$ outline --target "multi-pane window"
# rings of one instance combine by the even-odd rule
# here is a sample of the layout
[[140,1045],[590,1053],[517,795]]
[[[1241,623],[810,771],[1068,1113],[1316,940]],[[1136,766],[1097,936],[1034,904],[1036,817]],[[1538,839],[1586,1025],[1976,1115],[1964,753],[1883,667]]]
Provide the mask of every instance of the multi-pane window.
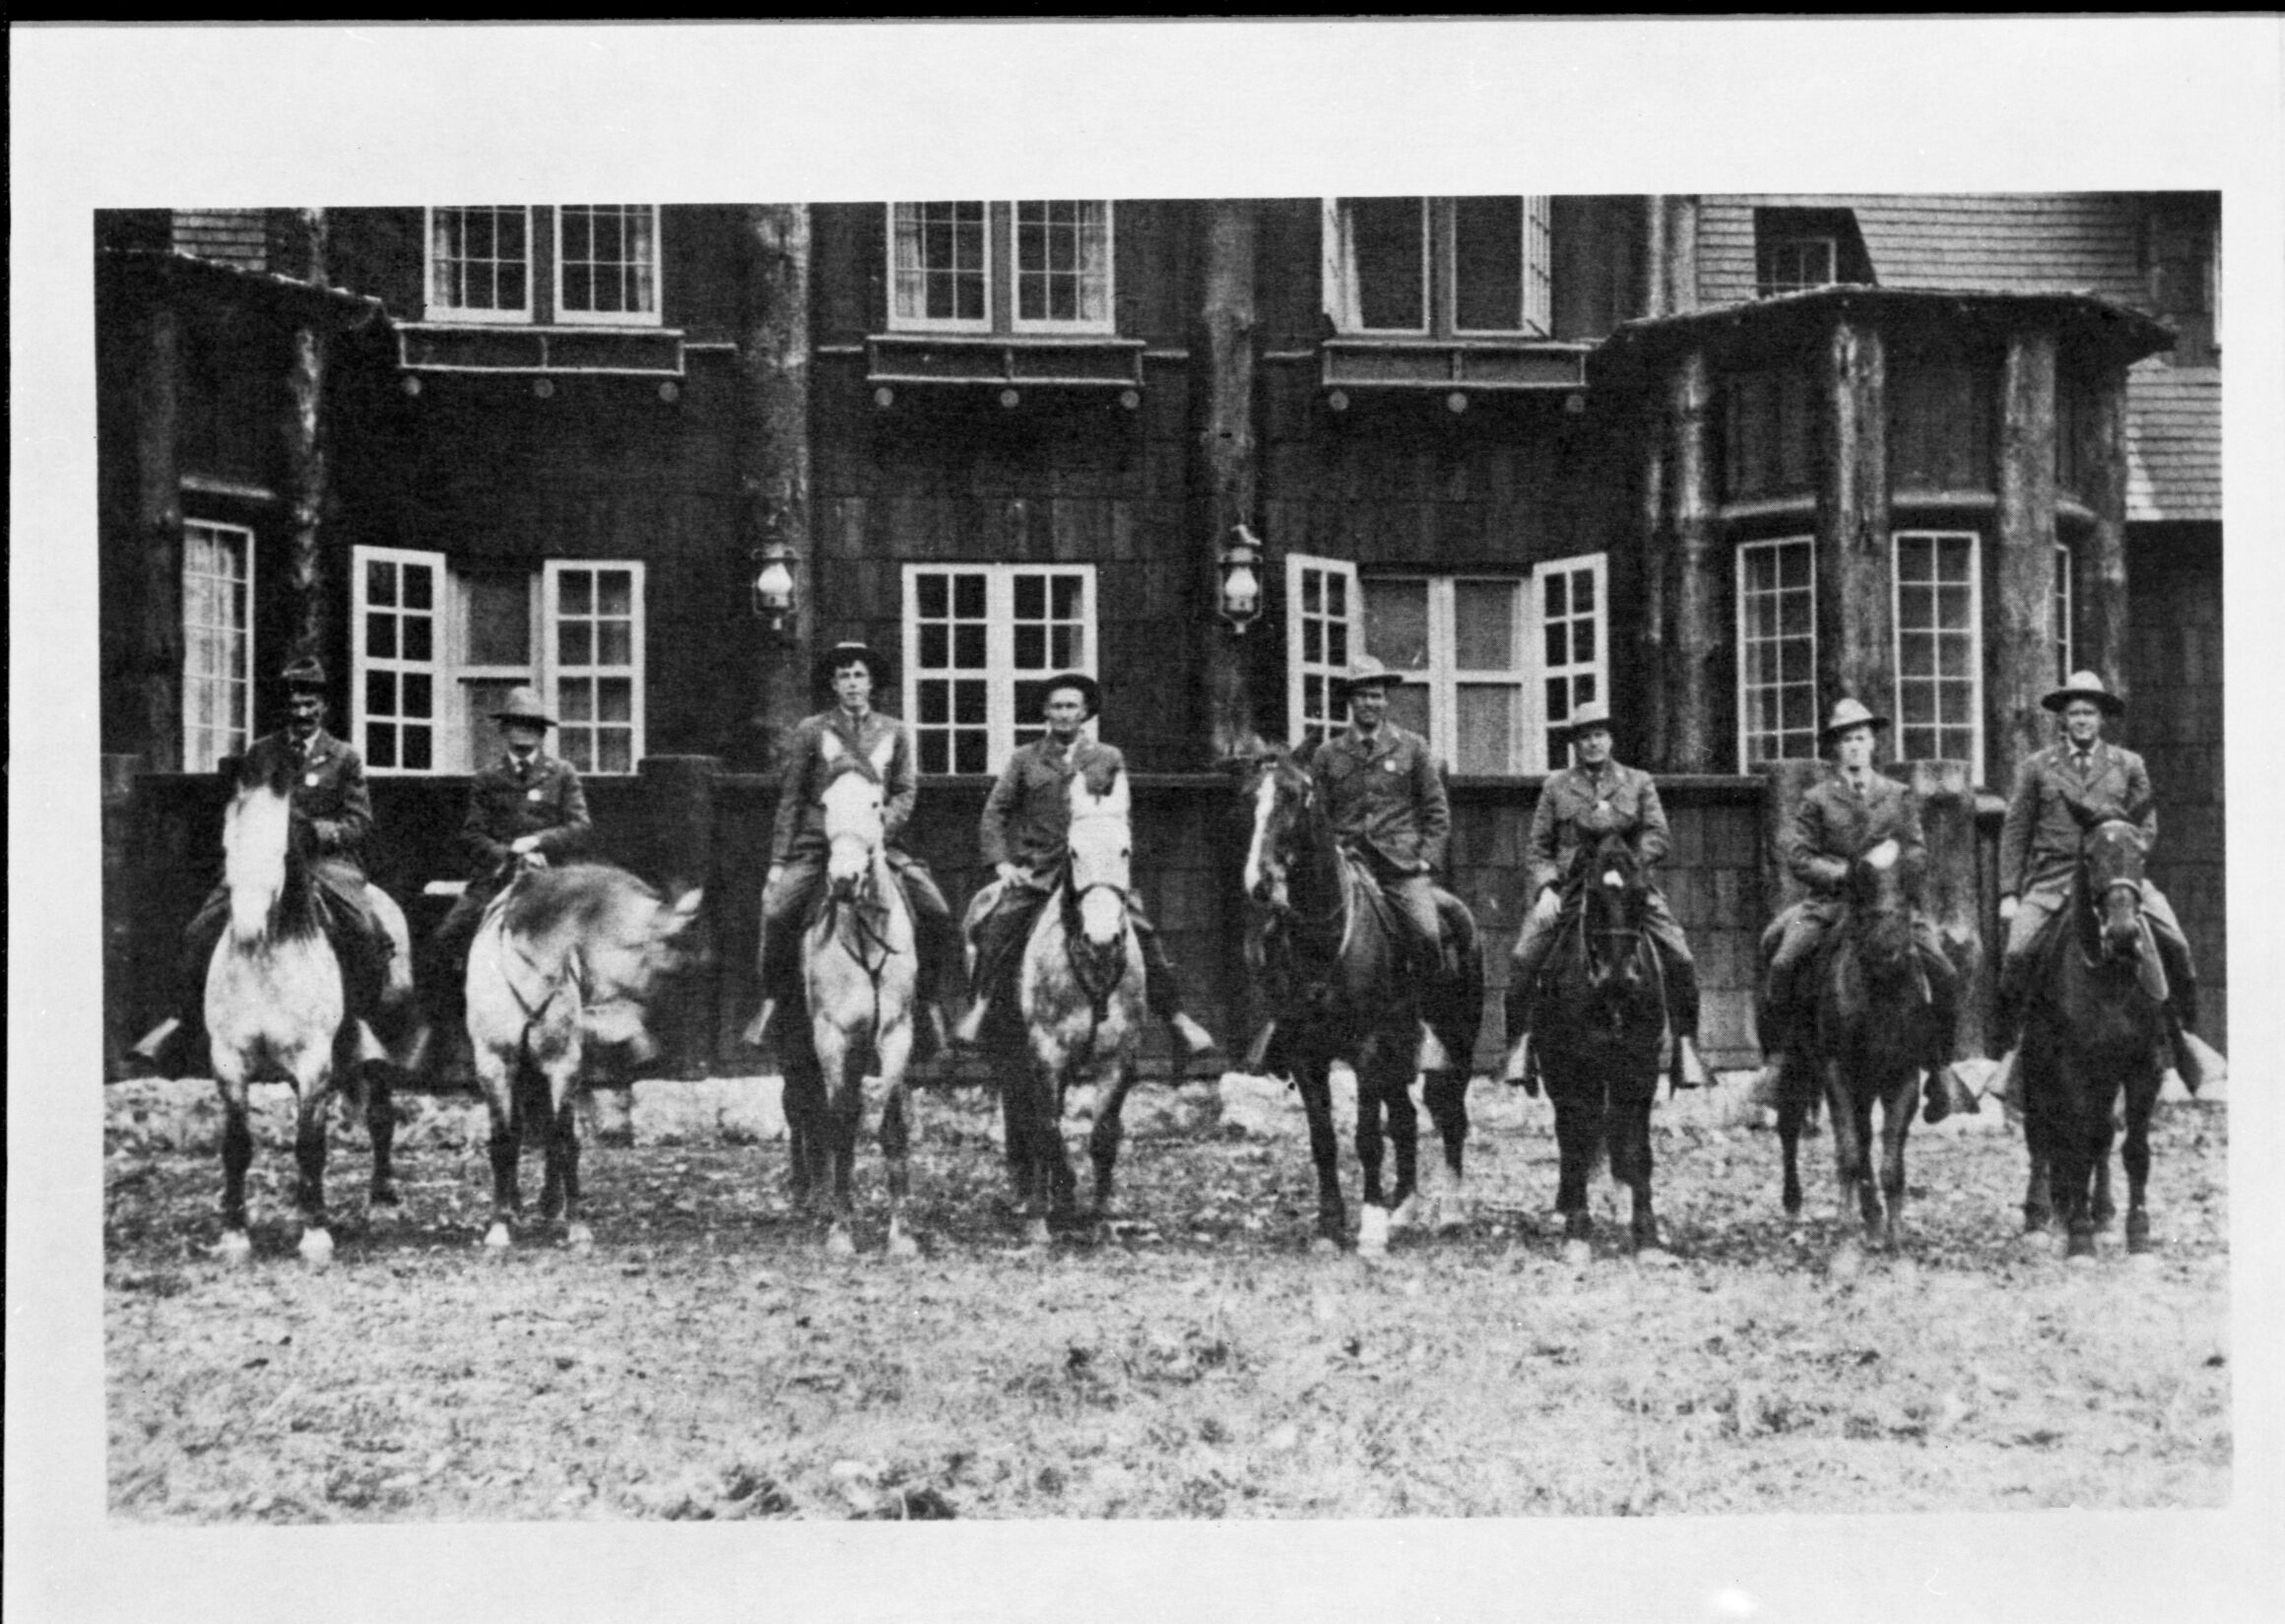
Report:
[[1096,675],[1094,577],[1092,566],[967,565],[938,566],[907,565],[904,575],[904,707],[915,734],[922,773],[986,773],[998,770],[1016,747],[1041,737],[1047,679],[1068,670]]
[[1600,553],[1542,563],[1534,569],[1534,583],[1538,604],[1541,704],[1536,768],[1543,770],[1566,761],[1563,743],[1552,731],[1566,724],[1576,708],[1608,700],[1605,559]]
[[1549,198],[1542,196],[1328,198],[1323,209],[1325,303],[1338,333],[1377,334],[1545,336],[1550,330]]
[[1050,200],[998,203],[978,200],[890,204],[888,214],[891,328],[901,330],[1109,333],[1115,330],[1112,205],[1103,200]]
[[531,315],[530,210],[524,206],[436,206],[427,210],[427,317],[432,320],[530,321]]
[[490,715],[514,686],[537,686],[558,723],[550,747],[584,773],[630,773],[643,754],[644,566],[629,561],[551,560],[538,571],[451,571],[441,552],[359,548],[356,559],[353,737],[375,772],[466,772],[496,757],[504,744]]
[[251,598],[253,555],[253,532],[242,527],[193,521],[184,524],[183,592],[183,764],[186,771],[213,770],[228,756],[243,752],[251,738]]
[[1535,769],[1529,751],[1528,581],[1510,577],[1372,577],[1362,580],[1366,650],[1407,681],[1391,692],[1391,718],[1427,738],[1436,755],[1462,774],[1512,774]]
[[2055,548],[2056,586],[2054,607],[2056,680],[2059,684],[2067,682],[2073,671],[2073,554],[2068,544],[2058,542]]
[[1289,732],[1294,746],[1322,739],[1340,725],[1345,711],[1338,692],[1352,662],[1352,637],[1360,595],[1356,567],[1349,561],[1288,553],[1286,563]]
[[1907,532],[1894,536],[1898,755],[1903,760],[1955,759],[1981,765],[1980,592],[1977,536],[1971,532]]
[[1739,756],[1741,770],[1750,771],[1763,761],[1817,757],[1814,541],[1804,536],[1743,544],[1736,553],[1736,587]]
[[1780,236],[1760,243],[1757,250],[1757,282],[1759,294],[1764,297],[1812,290],[1830,285],[1838,280],[1838,240],[1830,235]]
[[651,204],[564,205],[556,209],[556,320],[566,323],[648,325],[660,320],[658,208]]

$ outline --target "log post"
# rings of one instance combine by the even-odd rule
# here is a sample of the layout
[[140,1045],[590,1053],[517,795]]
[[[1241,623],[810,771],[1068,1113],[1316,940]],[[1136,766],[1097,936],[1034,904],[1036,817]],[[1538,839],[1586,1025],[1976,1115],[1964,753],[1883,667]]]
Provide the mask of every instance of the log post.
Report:
[[1668,382],[1670,461],[1665,481],[1671,503],[1669,561],[1674,628],[1670,709],[1666,719],[1668,770],[1703,774],[1717,770],[1714,677],[1724,646],[1719,588],[1720,561],[1715,545],[1713,464],[1709,443],[1712,396],[1710,361],[1703,348],[1693,348],[1680,357]]
[[1698,277],[1698,197],[1684,194],[1667,198],[1666,314],[1688,314],[1700,308]]
[[1673,764],[1669,690],[1671,650],[1667,582],[1671,553],[1664,522],[1668,453],[1652,414],[1646,411],[1641,441],[1644,447],[1638,525],[1643,596],[1639,631],[1641,646],[1635,669],[1639,673],[1640,737],[1645,759],[1667,771]]
[[101,907],[103,961],[103,1040],[106,1069],[134,1040],[136,929],[141,914],[137,853],[142,849],[135,832],[135,788],[142,761],[135,754],[100,755]]
[[180,399],[180,317],[156,288],[143,317],[140,352],[136,359],[135,504],[133,532],[126,540],[140,559],[142,612],[137,662],[139,701],[134,740],[151,771],[179,772],[183,766],[182,618],[183,522],[178,455]]
[[1668,196],[1653,193],[1643,199],[1644,222],[1643,242],[1643,285],[1638,310],[1641,315],[1654,318],[1671,313],[1671,295],[1668,250]]
[[1984,1056],[1987,1040],[1979,993],[1984,955],[1978,863],[1975,783],[1968,762],[1932,760],[1905,763],[1898,772],[1919,801],[1929,857],[1922,904],[1931,920],[1959,980],[1960,1000],[1954,1059]]
[[1821,474],[1816,502],[1816,583],[1819,683],[1824,704],[1851,694],[1878,711],[1892,704],[1893,629],[1889,502],[1886,466],[1884,355],[1880,332],[1842,314],[1835,322],[1826,344],[1823,388]]
[[744,412],[738,452],[739,545],[731,559],[740,598],[759,565],[754,555],[773,541],[795,553],[796,606],[779,634],[755,624],[755,700],[744,742],[759,770],[775,770],[781,762],[784,735],[807,711],[809,674],[820,585],[811,534],[810,373],[811,219],[806,205],[750,205],[745,212],[748,260],[746,315],[739,354]]
[[2085,493],[2095,518],[2087,540],[2088,555],[2076,576],[2085,589],[2085,602],[2076,608],[2078,638],[2074,645],[2074,666],[2095,671],[2121,699],[2129,697],[2126,621],[2128,610],[2125,536],[2126,482],[2125,423],[2126,368],[2113,364],[2094,378]]
[[324,654],[330,646],[330,606],[323,577],[322,516],[326,491],[326,462],[320,431],[327,346],[326,335],[313,324],[294,328],[287,373],[288,407],[282,426],[289,519],[289,595],[293,608],[290,658]]
[[2045,744],[2048,728],[2038,700],[2054,685],[2056,635],[2055,624],[2056,393],[2056,348],[2052,332],[2020,332],[2010,336],[2003,363],[1995,533],[1997,605],[1991,621],[1991,645],[1988,658],[1991,784],[2008,786],[2019,763]]
[[[674,893],[715,885],[714,842],[716,790],[722,766],[718,758],[705,755],[649,755],[637,763],[650,870]],[[676,978],[654,1016],[654,1034],[660,1042],[664,1074],[687,1077],[709,1073],[716,1051],[721,984],[714,978],[727,967],[743,982],[746,965],[726,966],[713,921],[728,899],[702,908],[687,944],[695,962],[712,970]]]
[[1219,617],[1219,554],[1241,523],[1255,527],[1259,480],[1255,402],[1255,294],[1257,221],[1254,204],[1246,200],[1219,200],[1204,204],[1204,263],[1198,348],[1204,359],[1194,409],[1200,451],[1203,603],[1206,617],[1205,728],[1215,760],[1227,760],[1249,747],[1257,737],[1248,667],[1254,633],[1239,633]]

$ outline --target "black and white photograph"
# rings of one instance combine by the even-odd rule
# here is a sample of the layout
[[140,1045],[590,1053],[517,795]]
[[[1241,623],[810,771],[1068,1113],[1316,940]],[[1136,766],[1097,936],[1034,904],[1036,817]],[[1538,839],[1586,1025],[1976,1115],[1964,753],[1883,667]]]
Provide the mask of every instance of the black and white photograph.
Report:
[[[1750,1619],[2101,1616],[2129,1596],[2211,1619],[2278,1606],[2277,1216],[2269,969],[2278,884],[2264,806],[2280,362],[2277,24],[2137,24],[2161,105],[2105,80],[2127,36],[2056,22],[2055,85],[2004,108],[1982,93],[2042,56],[2033,25],[1479,24],[16,31],[112,106],[184,51],[256,99],[211,153],[149,107],[77,176],[17,190],[45,227],[18,334],[15,751],[8,1516],[75,1529],[76,1554],[12,1535],[11,1609],[42,1617],[307,1610],[337,1550],[359,1578],[348,1617],[512,1605],[672,1618],[798,1604],[828,1616],[1339,1616],[1416,1601],[1436,1616]],[[1887,48],[1935,110],[2060,139],[1912,156],[1918,121],[1876,106],[1830,151],[1795,152],[1718,91],[1845,107]],[[1506,108],[1471,61],[1575,49],[1616,133]],[[937,82],[995,60],[1041,95],[1031,120]],[[593,88],[530,121],[466,97],[520,53],[498,94]],[[1063,76],[1126,55],[1136,80],[1094,114]],[[1178,96],[1236,83],[1227,45],[1260,76],[1258,109]],[[31,392],[51,355],[68,382],[59,425]],[[2104,121],[2182,132],[2160,162]]]

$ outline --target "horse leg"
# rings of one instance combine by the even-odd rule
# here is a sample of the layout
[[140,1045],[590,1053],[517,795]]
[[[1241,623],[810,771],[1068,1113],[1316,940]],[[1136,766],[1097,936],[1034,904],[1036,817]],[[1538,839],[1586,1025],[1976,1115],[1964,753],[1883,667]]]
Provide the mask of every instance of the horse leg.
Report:
[[1442,1070],[1426,1073],[1423,1084],[1423,1101],[1439,1141],[1440,1161],[1426,1163],[1426,1172],[1440,1172],[1442,1199],[1432,1203],[1431,1222],[1439,1232],[1452,1232],[1465,1228],[1471,1218],[1465,1181],[1464,1151],[1469,1126],[1466,1101],[1468,1072]]
[[830,1183],[825,1193],[829,1225],[824,1247],[829,1256],[846,1258],[854,1255],[852,1181],[855,1143],[862,1107],[861,1083],[849,1074],[855,1057],[844,1034],[829,1028],[816,1034],[817,1059],[824,1084],[823,1117],[830,1166]]
[[1803,1193],[1798,1167],[1798,1146],[1810,1107],[1810,1100],[1788,1088],[1781,1095],[1778,1113],[1778,1129],[1782,1154],[1783,1172],[1782,1204],[1790,1224],[1798,1224],[1803,1202]]
[[247,1083],[233,1054],[227,1065],[218,1064],[217,1070],[232,1073],[217,1078],[225,1114],[222,1141],[224,1188],[222,1206],[223,1231],[215,1255],[225,1263],[237,1265],[249,1262],[251,1254],[244,1187],[253,1152]]
[[566,1202],[565,1165],[558,1120],[568,1104],[577,1076],[580,1056],[575,1026],[559,1040],[540,1048],[536,1033],[533,1060],[545,1084],[546,1114],[542,1123],[544,1131],[544,1177],[540,1207],[541,1219],[551,1222],[564,1215]]
[[1881,1127],[1883,1150],[1879,1181],[1884,1207],[1880,1238],[1884,1247],[1893,1252],[1901,1242],[1901,1228],[1906,1199],[1906,1145],[1913,1117],[1920,1098],[1917,1074],[1908,1071],[1899,1088],[1886,1099]]
[[1590,1246],[1595,1228],[1590,1206],[1590,1185],[1603,1141],[1605,1130],[1605,1104],[1601,1085],[1549,1072],[1546,1078],[1548,1096],[1554,1108],[1558,1154],[1557,1213],[1563,1220],[1565,1245]]
[[369,1218],[381,1216],[379,1209],[394,1209],[400,1205],[400,1196],[393,1174],[393,1147],[396,1123],[393,1092],[394,1082],[392,1068],[373,1065],[364,1069],[364,1117],[372,1149],[373,1165],[368,1198]]
[[1607,1111],[1612,1178],[1628,1188],[1632,1199],[1630,1241],[1637,1254],[1664,1252],[1664,1245],[1655,1211],[1653,1193],[1653,1152],[1650,1126],[1653,1098],[1649,1094],[1639,1100],[1628,1099],[1612,1102]]
[[868,1129],[876,1127],[884,1162],[889,1211],[885,1250],[893,1260],[918,1257],[919,1246],[905,1228],[904,1210],[910,1195],[909,1142],[906,1076],[912,1040],[912,1027],[906,1023],[892,1027],[880,1039],[880,1086],[877,1094],[865,1100]]
[[1394,1204],[1387,1200],[1381,1176],[1387,1131],[1385,1124],[1387,1103],[1374,1067],[1364,1055],[1353,1063],[1357,1111],[1354,1141],[1363,1174],[1357,1248],[1359,1255],[1369,1258],[1385,1255],[1391,1229]]
[[1838,1183],[1838,1220],[1846,1225],[1851,1199],[1855,1197],[1862,1224],[1869,1230],[1878,1218],[1877,1195],[1872,1183],[1866,1141],[1869,1135],[1869,1115],[1853,1096],[1838,1061],[1827,1060],[1823,1068],[1826,1095],[1833,1136]]
[[2023,1206],[2025,1234],[2044,1233],[2055,1217],[2052,1145],[2054,1131],[2044,1047],[2025,1042],[2021,1047],[2019,1060],[2024,1105],[2022,1122],[2029,1171]]
[[510,1245],[512,1222],[519,1201],[517,1188],[519,1149],[515,1095],[520,1052],[502,1053],[480,1038],[473,1044],[473,1057],[480,1087],[485,1096],[490,1118],[489,1152],[492,1176],[493,1194],[491,1215],[483,1243],[488,1249],[503,1249]]
[[1089,1137],[1089,1151],[1094,1173],[1093,1216],[1099,1223],[1111,1214],[1115,1169],[1123,1136],[1123,1110],[1126,1098],[1138,1080],[1138,1069],[1132,1053],[1121,1060],[1107,1090],[1099,1088],[1095,1119]]
[[1346,1241],[1346,1219],[1339,1184],[1337,1137],[1333,1120],[1330,1086],[1325,1062],[1313,1059],[1296,1066],[1296,1083],[1301,1096],[1309,1136],[1312,1160],[1318,1182],[1318,1211],[1316,1245],[1338,1248]]
[[2146,1188],[2151,1162],[2148,1128],[2156,1096],[2156,1087],[2138,1088],[2129,1084],[2125,1133],[2122,1157],[2129,1186],[2129,1204],[2125,1222],[2125,1241],[2129,1254],[2147,1253],[2151,1246],[2150,1223],[2145,1203]]
[[[2093,1182],[2092,1220],[2098,1230],[2107,1228],[2117,1215],[2112,1186],[2111,1144],[2116,1133],[2107,1128],[2103,1135],[2103,1152],[2095,1164]],[[2102,1112],[2106,1125],[2113,1121],[2113,1107],[2107,1099]]]
[[1423,1188],[1418,1153],[1418,1113],[1411,1096],[1409,1065],[1392,1066],[1387,1073],[1377,1079],[1375,1090],[1383,1101],[1384,1130],[1394,1149],[1396,1178],[1389,1202],[1392,1211],[1392,1227],[1420,1227],[1432,1221],[1435,1192],[1440,1189],[1441,1181]]
[[298,1250],[305,1264],[316,1269],[330,1265],[334,1251],[324,1192],[328,1122],[332,1101],[330,1046],[313,1045],[296,1070],[297,1112],[295,1145],[297,1176],[296,1198],[302,1229]]
[[548,1179],[558,1200],[549,1214],[562,1217],[564,1243],[572,1249],[584,1251],[593,1245],[592,1229],[579,1216],[581,1145],[579,1141],[575,1092],[580,1071],[580,1046],[576,1042],[549,1072],[551,1119]]
[[815,1057],[806,1042],[788,1041],[781,1045],[783,1106],[788,1126],[788,1191],[797,1215],[812,1214],[820,1189],[818,1166],[823,1144],[819,1104],[823,1086]]

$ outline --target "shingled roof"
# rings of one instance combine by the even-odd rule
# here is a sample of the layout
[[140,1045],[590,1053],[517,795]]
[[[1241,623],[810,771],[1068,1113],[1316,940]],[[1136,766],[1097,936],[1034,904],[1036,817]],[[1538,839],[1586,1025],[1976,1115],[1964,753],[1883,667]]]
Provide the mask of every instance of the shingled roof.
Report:
[[2221,374],[2217,367],[2176,367],[2151,360],[2131,368],[2128,374],[2126,433],[2127,469],[2126,518],[2130,521],[2221,520]]

